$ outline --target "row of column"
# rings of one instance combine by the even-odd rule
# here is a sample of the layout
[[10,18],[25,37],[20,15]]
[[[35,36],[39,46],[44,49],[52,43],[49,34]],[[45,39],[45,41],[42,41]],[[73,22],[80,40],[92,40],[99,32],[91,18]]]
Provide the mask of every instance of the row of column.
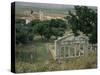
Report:
[[[63,58],[62,57],[64,58],[75,57],[79,56],[84,55],[84,49],[85,49],[84,45],[80,46],[80,44],[75,45],[77,44],[73,44],[71,45],[67,45],[59,46],[59,50],[58,48],[59,52],[59,57]],[[82,46],[82,50],[81,48]]]

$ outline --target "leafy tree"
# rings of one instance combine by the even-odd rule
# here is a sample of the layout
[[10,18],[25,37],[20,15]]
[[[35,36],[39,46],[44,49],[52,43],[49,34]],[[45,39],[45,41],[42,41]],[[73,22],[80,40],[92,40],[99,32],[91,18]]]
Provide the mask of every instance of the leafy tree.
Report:
[[28,39],[27,40],[28,36],[27,37],[28,32],[27,27],[19,24],[16,24],[16,41],[17,45],[19,43],[25,43]]
[[49,40],[51,38],[52,34],[50,29],[48,28],[46,28],[44,32],[44,36],[46,40]]
[[67,26],[66,27],[66,22],[64,20],[60,19],[51,19],[50,24],[51,27],[60,28],[66,28]]
[[51,34],[52,30],[51,32],[51,27],[49,25],[49,20],[44,20],[46,21],[42,21],[40,22],[35,25],[34,25],[33,29],[35,34],[36,34],[40,35],[43,40],[43,37],[48,40],[50,39],[52,35]]
[[66,22],[64,20],[60,19],[51,19],[50,24],[49,24],[51,28],[52,34],[53,35],[57,38],[56,39],[60,36],[63,36],[64,32],[65,34],[66,27],[67,29]]
[[42,39],[46,28],[46,27],[43,23],[42,21],[41,23],[37,23],[34,27],[34,32],[37,34],[41,35],[41,37]]
[[39,20],[33,20],[28,24],[32,26],[32,27],[38,23],[42,22]]
[[52,28],[52,35],[56,37],[56,40],[59,36],[63,36],[64,32],[65,34],[64,30],[59,28],[60,29],[56,28]]
[[19,22],[16,22],[16,42],[17,44],[22,43],[24,44],[25,43],[28,41],[32,41],[34,36],[34,33],[31,25],[26,25],[25,23],[21,22],[20,23],[20,19],[18,20]]
[[51,38],[52,34],[52,32],[50,24],[50,20],[46,20],[42,22],[44,23],[43,24],[45,27],[44,36],[46,40],[49,40]]
[[69,11],[69,16],[65,18],[68,19],[68,23],[71,25],[71,28],[74,34],[76,35],[80,34],[78,32],[80,31],[87,35],[88,36],[90,40],[88,41],[91,43],[97,43],[97,11],[93,9],[88,8],[90,7],[82,6],[77,6],[73,7],[75,8],[75,13],[73,13]]
[[33,41],[34,34],[34,30],[33,30],[32,26],[28,25],[27,28],[28,26],[28,39],[29,41]]

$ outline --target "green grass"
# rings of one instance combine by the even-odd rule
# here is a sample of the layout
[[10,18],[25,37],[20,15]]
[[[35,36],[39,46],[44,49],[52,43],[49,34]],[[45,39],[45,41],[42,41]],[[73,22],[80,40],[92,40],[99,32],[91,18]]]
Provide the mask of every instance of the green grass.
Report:
[[[48,51],[47,48],[46,43],[47,45],[48,41],[39,39],[34,39],[36,40],[31,43],[26,44],[21,46],[17,46],[16,49],[16,72],[20,73],[27,72],[36,72],[49,71],[53,71],[68,70],[79,69],[83,69],[96,68],[97,66],[97,54],[95,52],[83,57],[69,58],[64,60],[63,59],[61,64],[58,64],[54,59],[53,61],[52,57]],[[53,40],[49,40],[49,42],[53,42]],[[33,56],[32,60],[30,54],[31,56],[31,53]]]

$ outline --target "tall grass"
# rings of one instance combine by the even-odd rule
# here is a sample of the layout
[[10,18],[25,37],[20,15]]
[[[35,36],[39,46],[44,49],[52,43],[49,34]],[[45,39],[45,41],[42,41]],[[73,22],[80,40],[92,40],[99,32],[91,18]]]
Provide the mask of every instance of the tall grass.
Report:
[[[57,63],[57,61],[53,60],[51,55],[50,54],[49,52],[48,54],[47,45],[46,47],[47,42],[42,40],[37,40],[36,42],[36,39],[33,43],[18,47],[16,47],[16,72],[20,73],[23,72],[35,72],[50,71],[55,71],[66,70],[81,69],[85,69],[96,68],[97,66],[97,56],[96,52],[89,53],[87,56],[76,57],[74,58],[70,58],[62,60],[62,63],[60,64]],[[32,54],[32,58],[31,56]]]

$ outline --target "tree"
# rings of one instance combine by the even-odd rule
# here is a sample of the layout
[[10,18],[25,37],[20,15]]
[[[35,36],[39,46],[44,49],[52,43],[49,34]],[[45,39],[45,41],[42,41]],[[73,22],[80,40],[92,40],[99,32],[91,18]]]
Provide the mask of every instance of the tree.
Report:
[[51,19],[50,22],[50,26],[56,28],[65,28],[66,30],[67,25],[66,27],[66,22],[64,20],[60,19]]
[[28,39],[29,41],[33,41],[34,33],[33,27],[31,25],[27,25],[28,29],[27,28],[28,32],[28,35],[27,33]]
[[44,36],[46,40],[49,40],[50,39],[52,35],[52,30],[51,32],[50,28],[46,28],[44,32]]
[[16,24],[16,42],[17,44],[21,43],[25,43],[28,39],[27,40],[28,36],[28,34],[27,36],[28,32],[27,27],[19,24]]
[[89,42],[92,43],[97,43],[97,11],[94,9],[90,9],[89,7],[83,6],[76,6],[74,7],[75,9],[75,13],[73,13],[69,11],[69,17],[66,17],[67,20],[68,18],[68,22],[71,26],[71,28],[74,34],[76,35],[80,34],[78,32],[80,31],[84,33],[85,34],[87,34],[85,35],[89,37]]
[[28,24],[32,26],[32,27],[38,23],[42,22],[39,20],[33,20]]
[[39,22],[41,23],[36,23],[38,24],[34,25],[34,32],[37,34],[41,35],[41,38],[43,38],[45,30],[46,30],[46,24],[45,26],[44,22]]
[[23,44],[27,42],[28,41],[32,41],[34,36],[34,34],[32,26],[29,24],[29,25],[24,23],[23,21],[19,19],[19,20],[16,21],[16,44],[23,43]]
[[66,27],[66,22],[64,20],[60,19],[51,19],[50,24],[49,24],[51,28],[52,34],[52,35],[56,37],[56,40],[59,36],[63,36],[63,35],[65,32],[67,25]]

